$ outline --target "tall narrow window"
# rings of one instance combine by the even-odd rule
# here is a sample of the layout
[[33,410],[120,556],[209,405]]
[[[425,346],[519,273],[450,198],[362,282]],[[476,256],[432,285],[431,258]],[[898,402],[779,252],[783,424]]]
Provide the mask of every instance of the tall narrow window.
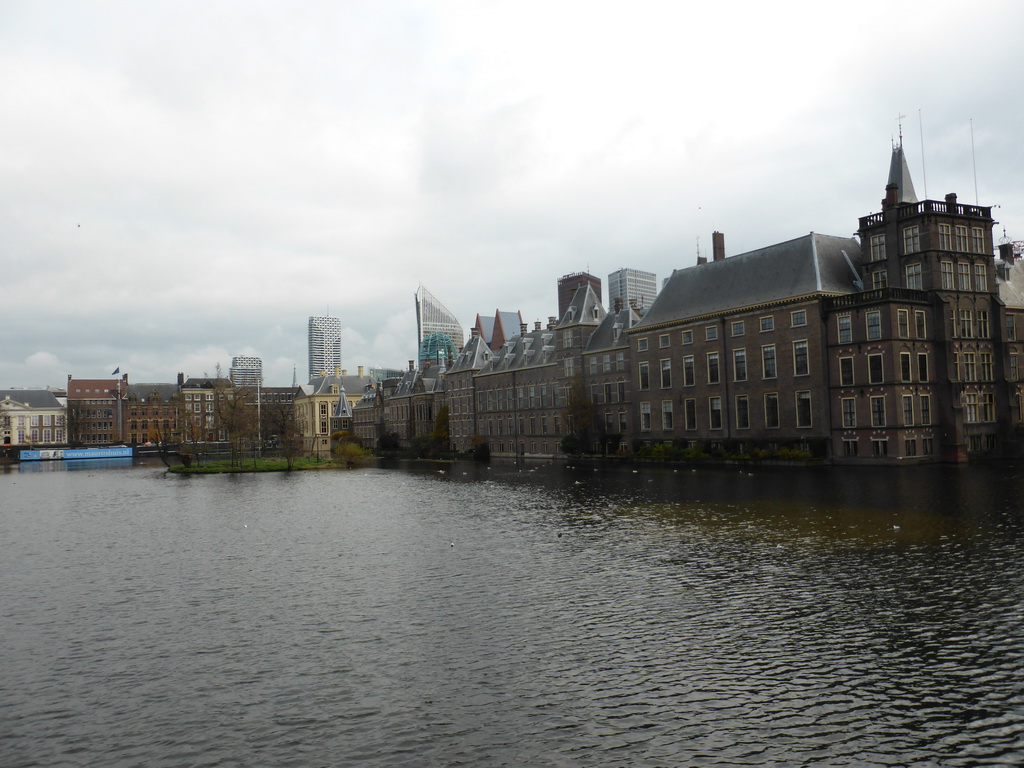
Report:
[[877,311],[870,311],[866,313],[866,328],[868,340],[877,340],[881,338],[881,312]]
[[689,398],[684,401],[684,409],[685,429],[689,430],[693,430],[697,428],[696,417],[696,400],[693,398]]
[[941,223],[938,225],[939,241],[939,249],[948,251],[952,249],[951,226],[948,224]]
[[911,353],[907,352],[900,352],[900,359],[901,381],[908,382],[912,380],[912,362]]
[[714,430],[722,429],[721,397],[715,396],[709,398],[709,418],[710,428]]
[[883,396],[870,397],[871,417],[872,427],[882,427],[886,426],[885,406],[885,401]]
[[920,238],[919,227],[915,225],[906,227],[903,229],[904,245],[904,254],[917,253],[920,249]]
[[968,252],[968,227],[961,225],[956,225],[955,228],[956,246],[956,250],[962,252]]
[[965,262],[958,262],[957,266],[958,276],[959,290],[966,291],[971,290],[971,286],[970,265]]
[[838,338],[839,344],[848,344],[852,342],[852,319],[850,315],[837,315]]
[[913,426],[914,422],[914,418],[913,395],[904,395],[902,398],[903,422],[903,426]]
[[719,355],[717,352],[707,353],[707,380],[709,384],[714,384],[720,381],[719,359]]
[[909,338],[909,311],[905,309],[898,309],[898,334],[900,338]]
[[780,424],[778,393],[766,393],[764,396],[765,418],[765,426],[768,428],[778,428]]
[[868,356],[869,379],[869,383],[875,384],[883,382],[883,356],[880,354],[872,354]]
[[925,339],[927,334],[926,319],[926,315],[924,311],[916,310],[915,315],[916,334],[918,339]]
[[683,386],[693,386],[695,383],[695,359],[693,355],[688,355],[683,358]]
[[840,385],[848,387],[854,385],[854,357],[843,357],[839,358],[840,374]]
[[959,310],[959,336],[962,338],[974,338],[973,318],[973,314],[971,310]]
[[668,431],[673,430],[673,405],[672,401],[662,401],[662,429]]
[[940,261],[941,288],[944,290],[953,290],[955,286],[954,283],[954,270],[953,263],[949,261]]
[[918,381],[923,382],[927,382],[929,379],[928,353],[924,352],[917,354]]
[[842,424],[844,428],[856,428],[856,402],[855,398],[844,398],[841,400],[842,418]]
[[984,264],[979,263],[974,265],[974,290],[980,292],[987,291],[987,272]]
[[921,418],[921,425],[931,425],[930,395],[926,394],[921,394],[919,400]]
[[649,402],[642,402],[640,405],[640,424],[642,432],[649,432],[651,429],[651,408]]
[[877,234],[870,237],[870,257],[871,261],[879,261],[885,259],[886,255],[885,250],[885,234]]
[[661,388],[667,388],[671,387],[671,359],[665,359],[660,361],[661,375]]
[[985,246],[984,229],[977,227],[973,227],[971,231],[972,245],[972,253],[982,254],[985,253]]
[[809,374],[808,343],[806,340],[800,340],[793,343],[794,375],[799,376]]
[[922,265],[919,263],[906,265],[905,270],[905,280],[907,289],[921,290],[923,286],[922,275]]
[[977,337],[982,338],[989,338],[990,334],[989,315],[987,310],[978,310],[976,314],[976,325]]
[[773,379],[777,377],[776,354],[776,350],[775,345],[766,345],[762,347],[762,362],[763,378],[768,379]]
[[808,428],[812,426],[811,409],[811,393],[808,391],[799,391],[795,393],[796,403],[796,426],[799,428]]
[[736,427],[739,429],[746,429],[750,427],[749,416],[749,400],[747,395],[738,395],[735,400],[736,412]]
[[745,381],[747,378],[746,351],[745,349],[734,350],[734,381]]

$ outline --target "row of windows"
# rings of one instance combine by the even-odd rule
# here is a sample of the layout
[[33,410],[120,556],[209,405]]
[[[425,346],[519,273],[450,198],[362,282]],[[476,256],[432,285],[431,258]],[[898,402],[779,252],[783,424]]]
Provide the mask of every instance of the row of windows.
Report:
[[[533,408],[564,407],[567,396],[566,391],[568,387],[545,383],[540,385],[522,385],[524,386],[490,389],[478,393],[478,408],[480,412],[501,411],[514,408],[524,409]],[[624,390],[625,383],[621,383],[623,393],[620,399],[625,399]]]
[[[903,426],[930,425],[932,421],[931,396],[927,394],[916,395],[903,395],[900,402]],[[869,422],[871,427],[878,428],[892,426],[888,420],[885,395],[869,397]],[[843,428],[855,428],[859,426],[858,419],[856,397],[841,398],[841,416]]]
[[[790,313],[790,327],[802,327],[807,325],[807,310],[795,310]],[[744,336],[746,332],[746,320],[734,320],[729,323],[729,332],[732,337]],[[775,331],[775,318],[772,314],[758,318],[758,326],[759,332]],[[719,339],[719,325],[709,325],[704,327],[705,340],[712,341]],[[685,345],[692,344],[694,340],[693,330],[682,330],[680,338],[681,344]],[[658,336],[658,349],[664,349],[671,345],[670,334],[665,333]],[[649,338],[643,337],[637,340],[639,352],[649,351]]]
[[[214,400],[214,395],[211,393],[205,393],[205,400],[210,401]],[[189,393],[185,393],[184,397],[187,402],[193,400],[193,394]],[[195,393],[194,398],[195,400],[199,401],[203,400],[203,393]]]
[[[918,454],[918,443],[917,438],[905,438],[904,443],[904,456],[911,457],[922,455],[932,455],[934,451],[934,442],[932,437],[921,437],[921,452]],[[888,438],[870,438],[871,455],[878,457],[888,456],[889,452],[888,448],[889,442]],[[855,457],[859,453],[859,438],[843,438],[843,454],[848,457]]]
[[[867,384],[880,384],[885,381],[884,368],[884,357],[882,353],[867,354],[868,372]],[[848,387],[856,385],[854,357],[839,357],[839,381],[841,386]],[[914,380],[914,354],[907,352],[901,352],[899,357],[900,363],[900,382],[910,382]],[[919,382],[930,382],[928,353],[917,353],[916,375]],[[991,355],[989,355],[988,364],[991,372]]]
[[531,416],[527,419],[521,416],[517,419],[509,418],[488,419],[480,425],[485,428],[485,434],[501,436],[505,435],[512,436],[517,435],[538,434],[545,435],[549,434],[560,435],[562,427],[560,415],[556,414],[549,419],[548,415],[536,416]]
[[[965,262],[955,263],[956,271],[954,276],[954,261],[940,261],[940,285],[942,290],[954,290],[983,292],[987,290],[987,270],[985,264],[972,264]],[[922,264],[912,263],[904,266],[904,287],[915,290],[924,290],[923,281]],[[888,286],[888,271],[884,268],[870,271],[871,287],[874,291]]]
[[[781,428],[779,393],[766,393],[763,397],[762,426],[766,428]],[[795,425],[799,428],[808,428],[812,427],[811,394],[808,390],[795,392]],[[734,400],[733,425],[735,429],[750,429],[752,417],[750,399],[748,395],[737,395]],[[707,398],[707,422],[710,429],[714,430],[723,429],[722,397],[717,396]],[[683,401],[682,428],[686,430],[698,430],[697,399],[688,398]],[[667,400],[661,402],[661,429],[667,431],[675,429],[674,402]],[[652,411],[650,402],[640,402],[640,432],[650,432],[652,428]]]
[[[947,223],[939,223],[937,228],[938,240],[938,250],[966,252],[985,254],[985,229],[980,227],[972,227],[969,231],[967,225],[951,225]],[[921,231],[919,225],[905,226],[902,232],[904,254],[918,253],[921,249]],[[885,233],[870,236],[870,261],[879,261],[886,258],[886,242]]]
[[[804,376],[810,373],[808,346],[807,340],[799,340],[792,343],[793,369],[793,376]],[[776,379],[778,374],[776,344],[761,346],[761,367],[762,379]],[[719,352],[710,352],[705,355],[706,383],[711,384],[721,383],[721,357]],[[748,377],[748,357],[746,349],[737,349],[732,352],[733,374],[733,381],[746,381]],[[682,357],[682,386],[692,386],[696,385],[696,358],[693,354]],[[672,360],[664,359],[659,362],[660,384],[661,388],[670,388],[672,384]],[[638,389],[643,390],[651,389],[650,363],[641,361],[638,365]]]

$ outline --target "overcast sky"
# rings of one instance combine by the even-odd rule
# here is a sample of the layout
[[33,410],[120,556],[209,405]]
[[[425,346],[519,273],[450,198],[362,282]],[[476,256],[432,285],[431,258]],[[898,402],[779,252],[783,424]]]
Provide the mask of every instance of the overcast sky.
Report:
[[582,270],[603,278],[623,265],[655,272],[659,279],[710,251],[712,230],[724,231],[728,256],[814,232],[849,237],[860,216],[879,210],[899,114],[903,114],[904,145],[918,196],[941,199],[948,191],[989,206],[1011,239],[1024,239],[1024,45],[1024,4],[1011,0],[971,6],[960,2],[598,2],[452,0],[117,2],[0,0],[0,296],[4,329],[0,346],[0,386],[64,386],[68,377],[105,377],[118,367],[139,383],[228,370],[233,354],[261,355],[268,386],[306,380],[306,318],[328,313],[342,318],[344,366],[404,367],[416,354],[414,294],[420,281],[469,327],[478,313],[520,310],[529,323],[557,313],[557,277]]

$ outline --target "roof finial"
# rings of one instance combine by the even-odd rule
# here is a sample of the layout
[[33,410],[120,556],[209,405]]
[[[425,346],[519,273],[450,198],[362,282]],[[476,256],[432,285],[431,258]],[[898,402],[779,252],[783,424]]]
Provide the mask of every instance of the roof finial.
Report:
[[902,141],[903,137],[902,128],[902,120],[906,118],[906,115],[900,114],[897,118],[899,134],[899,147],[902,148]]

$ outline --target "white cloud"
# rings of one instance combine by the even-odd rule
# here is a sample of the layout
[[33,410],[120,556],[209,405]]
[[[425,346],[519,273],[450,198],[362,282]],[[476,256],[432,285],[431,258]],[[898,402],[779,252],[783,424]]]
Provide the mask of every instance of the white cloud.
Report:
[[[198,376],[246,350],[264,357],[267,385],[290,385],[293,367],[305,378],[305,317],[329,307],[345,324],[344,364],[402,367],[415,355],[414,291],[421,280],[468,326],[477,313],[520,309],[528,323],[554,314],[556,278],[585,268],[602,277],[622,265],[650,269],[660,275],[693,263],[698,239],[707,251],[712,229],[724,231],[729,254],[815,231],[846,235],[881,199],[897,114],[901,114],[917,191],[974,201],[974,185],[1011,237],[1024,238],[1024,197],[1018,183],[1024,156],[1018,137],[1022,109],[1012,98],[1024,56],[1012,36],[1024,20],[1024,5],[996,1],[975,17],[950,0],[921,5],[866,2],[852,8],[809,2],[707,4],[570,2],[306,3],[297,6],[225,0],[174,4],[107,3],[101,20],[92,5],[70,2],[5,5],[0,40],[0,203],[9,214],[0,246],[0,278],[8,317],[30,318],[0,352],[0,372],[10,385],[65,382],[67,374],[103,377],[119,363],[135,381],[173,381],[178,371]],[[42,348],[54,357],[35,367],[26,362]]]

